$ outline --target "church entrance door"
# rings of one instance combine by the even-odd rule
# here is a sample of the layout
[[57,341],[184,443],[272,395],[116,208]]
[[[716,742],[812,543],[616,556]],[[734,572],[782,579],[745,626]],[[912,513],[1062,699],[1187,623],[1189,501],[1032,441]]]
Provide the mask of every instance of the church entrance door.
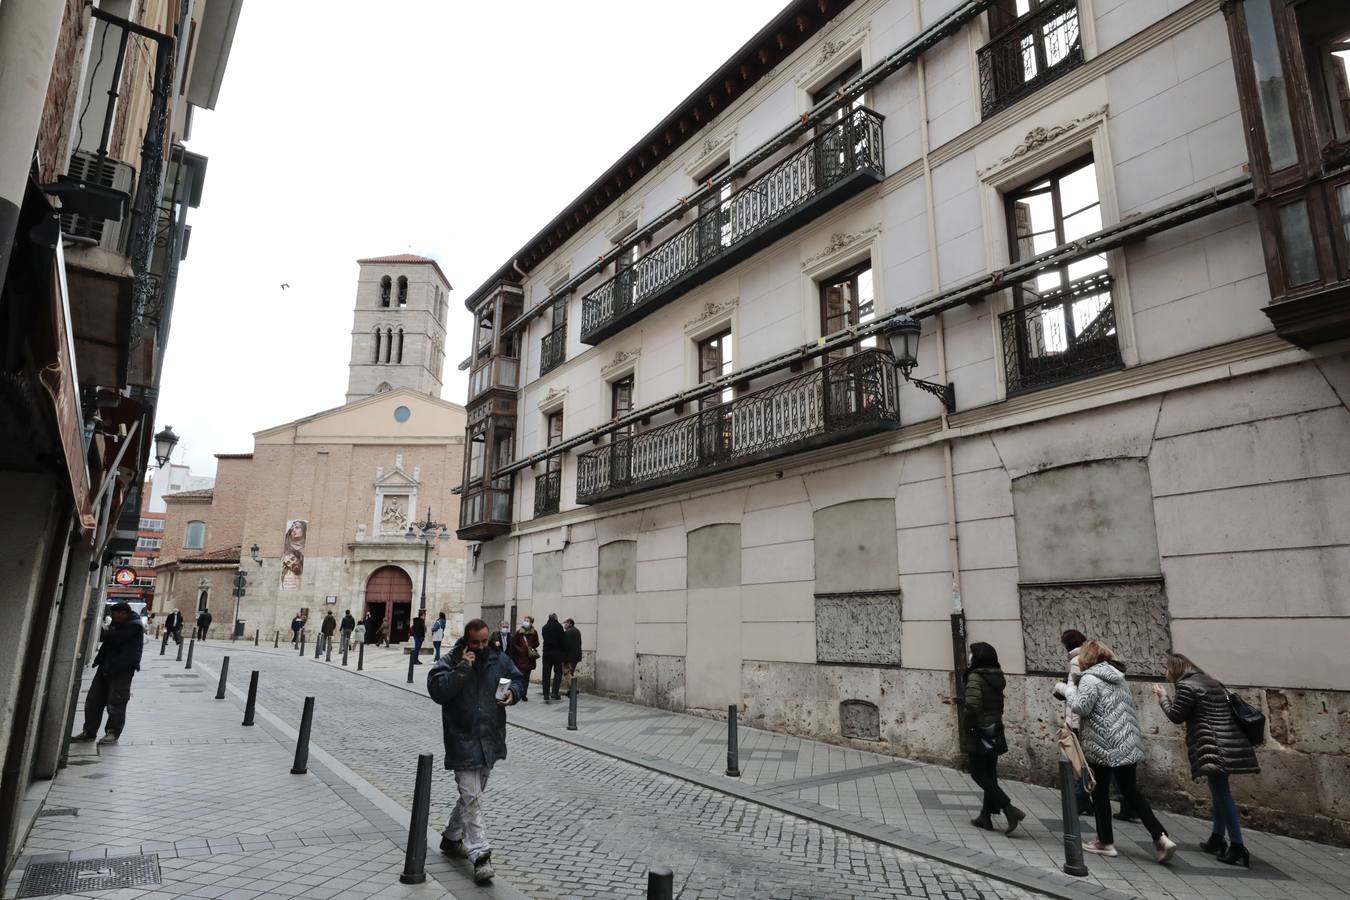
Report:
[[412,584],[410,576],[400,568],[393,566],[385,566],[372,573],[366,584],[366,612],[370,613],[372,633],[367,636],[372,643],[381,622],[387,620],[390,624],[389,640],[391,644],[402,643],[408,639],[411,616]]

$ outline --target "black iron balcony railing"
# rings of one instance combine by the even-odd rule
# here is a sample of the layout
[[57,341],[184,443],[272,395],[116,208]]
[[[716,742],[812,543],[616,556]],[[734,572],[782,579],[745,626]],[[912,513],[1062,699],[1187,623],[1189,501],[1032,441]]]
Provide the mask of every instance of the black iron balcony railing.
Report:
[[897,427],[899,423],[894,357],[882,350],[864,350],[735,400],[637,434],[614,437],[609,444],[578,455],[577,495],[579,503],[593,503],[827,445],[836,444]]
[[594,345],[729,267],[884,177],[881,115],[860,106],[822,130],[814,139],[641,257],[635,264],[586,295],[582,304],[581,341]]
[[565,359],[566,325],[561,323],[541,339],[540,352],[540,375],[545,374],[559,366]]
[[1117,336],[1112,293],[1113,278],[1106,271],[1079,279],[1063,288],[1043,294],[1035,301],[1001,314],[1000,318],[1008,395],[1076,379],[1121,367],[1122,363]]
[[534,516],[538,517],[558,512],[560,507],[561,475],[561,469],[555,469],[541,474],[535,477]]
[[981,87],[982,114],[985,119],[1084,62],[1076,0],[1052,0],[1016,20],[978,51]]

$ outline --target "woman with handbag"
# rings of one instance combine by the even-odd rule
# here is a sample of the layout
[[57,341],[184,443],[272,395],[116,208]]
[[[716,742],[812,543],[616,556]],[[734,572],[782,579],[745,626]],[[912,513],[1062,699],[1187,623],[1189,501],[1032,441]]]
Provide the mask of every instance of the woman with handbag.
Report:
[[1250,867],[1250,854],[1243,843],[1238,810],[1229,787],[1229,775],[1259,773],[1260,769],[1252,740],[1234,708],[1240,703],[1258,741],[1263,736],[1264,718],[1182,654],[1173,654],[1168,659],[1166,679],[1174,685],[1175,697],[1170,699],[1163,685],[1155,685],[1153,690],[1170,722],[1186,725],[1186,743],[1192,777],[1197,780],[1203,777],[1207,780],[1212,802],[1212,834],[1200,847],[1205,852],[1216,853],[1219,862]]
[[1081,675],[1077,685],[1058,684],[1055,691],[1066,697],[1069,708],[1080,717],[1080,737],[1084,754],[1091,767],[1096,783],[1093,794],[1097,839],[1082,846],[1085,851],[1110,857],[1119,855],[1113,844],[1113,825],[1110,804],[1110,786],[1113,779],[1152,838],[1158,863],[1167,863],[1175,853],[1176,845],[1166,833],[1137,786],[1137,767],[1144,757],[1144,746],[1136,708],[1123,674],[1110,662],[1114,656],[1108,645],[1092,639],[1081,646],[1079,653]]
[[527,701],[530,673],[534,670],[539,654],[539,635],[533,627],[532,619],[528,616],[523,618],[519,627],[510,641],[509,654],[513,662],[525,678],[525,690],[519,700]]
[[1008,821],[1004,832],[1011,835],[1026,814],[1013,805],[999,785],[997,775],[997,759],[1007,748],[1002,717],[1006,680],[1001,670],[995,648],[988,643],[978,642],[970,645],[970,659],[962,705],[966,726],[963,736],[963,748],[967,754],[971,777],[984,792],[981,811],[970,823],[979,829],[994,830],[991,815],[1003,813]]

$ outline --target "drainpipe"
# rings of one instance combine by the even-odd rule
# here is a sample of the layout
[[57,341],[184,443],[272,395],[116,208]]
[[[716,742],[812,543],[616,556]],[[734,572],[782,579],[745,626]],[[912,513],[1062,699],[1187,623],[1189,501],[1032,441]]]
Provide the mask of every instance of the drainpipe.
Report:
[[[965,619],[960,589],[960,567],[959,542],[956,521],[953,454],[949,428],[949,415],[944,407],[941,413],[941,431],[946,437],[943,443],[948,559],[951,576],[951,610],[950,614],[954,684],[958,697],[964,686],[966,651]],[[930,139],[927,100],[926,59],[922,55],[915,61],[920,117],[922,170],[927,210],[927,226],[929,249],[930,289],[936,293],[940,288],[932,169],[930,159]],[[946,384],[949,380],[945,348],[944,316],[940,313],[934,316],[936,349],[938,364],[937,383]],[[917,26],[922,31],[922,13],[920,0],[914,0],[914,13]],[[965,727],[959,701],[956,705],[958,736]]]
[[0,4],[0,58],[4,63],[0,70],[0,135],[0,288],[4,284],[15,237],[27,182],[34,158],[36,140],[66,4],[45,0],[3,0]]

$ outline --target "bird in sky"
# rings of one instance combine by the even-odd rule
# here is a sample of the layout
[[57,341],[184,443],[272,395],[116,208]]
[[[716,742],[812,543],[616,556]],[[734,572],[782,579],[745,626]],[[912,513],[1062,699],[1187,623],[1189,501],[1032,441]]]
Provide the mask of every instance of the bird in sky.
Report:
[[281,290],[286,290],[290,288],[290,285],[287,283],[282,283],[280,286]]

